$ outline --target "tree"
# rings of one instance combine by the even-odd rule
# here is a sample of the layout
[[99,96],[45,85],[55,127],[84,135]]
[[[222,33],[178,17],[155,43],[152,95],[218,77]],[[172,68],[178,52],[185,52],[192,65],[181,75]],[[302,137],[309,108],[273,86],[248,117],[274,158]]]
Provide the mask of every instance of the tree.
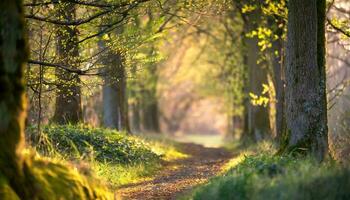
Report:
[[[56,106],[53,121],[60,124],[71,123],[75,124],[82,121],[82,113],[81,96],[80,79],[78,75],[73,73],[68,72],[57,67],[56,71],[56,75],[58,80],[57,83]],[[57,51],[58,57],[62,65],[69,66],[73,66],[71,67],[78,70],[78,63],[79,53],[78,40],[77,27],[73,26],[63,26],[59,25],[57,28]],[[74,20],[76,15],[76,11],[75,4],[67,2],[63,2],[57,5],[58,9],[58,13],[59,17],[64,19],[68,21]]]
[[286,59],[286,104],[287,136],[284,140],[284,144],[281,149],[288,152],[297,150],[312,154],[320,161],[324,158],[327,153],[328,148],[327,133],[327,114],[325,56],[325,0],[294,0],[289,2],[288,25]]
[[[144,73],[146,74],[145,78],[147,79],[140,84],[142,85],[141,96],[141,106],[142,122],[143,128],[145,131],[152,132],[159,132],[160,130],[159,124],[158,107],[157,91],[158,77],[158,70],[157,72],[158,66],[154,63],[150,63],[146,68]],[[150,57],[154,56],[154,47],[151,47],[151,51],[149,54]]]
[[[1,11],[0,9],[0,114],[1,118],[0,127],[0,133],[1,137],[0,144],[1,148],[0,155],[0,176],[8,180],[11,187],[21,199],[35,199],[33,195],[35,192],[31,189],[30,179],[26,178],[28,171],[28,167],[22,152],[24,145],[24,129],[26,114],[25,92],[24,75],[23,71],[28,57],[28,53],[24,33],[22,0],[4,0],[0,2]],[[0,198],[2,198],[6,194],[0,194]]]
[[[131,132],[130,130],[128,112],[128,101],[126,91],[127,82],[126,72],[126,68],[124,52],[118,48],[114,47],[110,44],[112,39],[104,39],[101,36],[99,43],[99,47],[101,54],[101,60],[103,67],[103,76],[104,80],[103,91],[103,122],[105,127]],[[122,28],[118,28],[115,33],[116,37],[120,36],[123,32]]]
[[[269,81],[267,79],[268,71],[267,67],[262,65],[258,63],[259,57],[259,49],[258,42],[257,38],[251,37],[247,37],[248,33],[256,28],[260,21],[261,12],[257,9],[250,13],[242,13],[242,17],[244,22],[243,32],[244,31],[243,37],[244,51],[244,63],[247,68],[247,72],[248,74],[246,84],[246,92],[249,93],[258,94],[262,93],[263,89],[263,84],[265,84]],[[270,126],[268,108],[264,106],[260,106],[254,105],[250,102],[246,100],[245,112],[247,113],[246,120],[246,128],[248,129],[246,135],[242,138],[248,138],[254,141],[262,139],[266,137],[270,131]]]
[[101,37],[98,44],[100,52],[105,52],[101,53],[101,57],[100,59],[103,66],[104,71],[103,76],[104,80],[103,89],[103,125],[109,128],[120,129],[120,125],[119,120],[120,122],[119,98],[118,99],[119,91],[118,93],[117,75],[116,70],[112,70],[116,67],[122,62],[121,57],[114,54],[111,48],[107,46],[106,41]]

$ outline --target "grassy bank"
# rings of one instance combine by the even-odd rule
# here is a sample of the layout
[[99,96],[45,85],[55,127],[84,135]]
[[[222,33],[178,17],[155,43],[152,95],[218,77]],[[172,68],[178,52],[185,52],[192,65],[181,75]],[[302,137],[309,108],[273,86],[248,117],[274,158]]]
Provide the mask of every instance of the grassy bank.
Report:
[[204,199],[212,200],[219,199],[221,200],[230,199],[289,199],[293,200],[298,199],[350,199],[350,170],[332,161],[327,161],[321,164],[310,158],[301,158],[289,156],[275,156],[275,150],[271,144],[264,143],[260,145],[251,147],[244,151],[238,156],[231,160],[226,167],[226,170],[219,176],[210,180],[207,184],[197,187],[190,196],[185,197],[185,199],[206,200]]
[[152,178],[155,172],[161,168],[161,163],[166,160],[175,159],[186,156],[178,151],[175,144],[171,143],[166,140],[160,139],[163,137],[147,137],[147,138],[131,136],[124,133],[113,130],[100,128],[93,128],[82,125],[73,126],[73,125],[60,126],[56,125],[51,125],[43,128],[42,134],[38,137],[35,133],[35,129],[31,127],[28,131],[31,137],[29,139],[37,151],[40,155],[72,163],[79,172],[89,176],[94,176],[106,183],[112,188],[114,188],[124,184],[133,183]]

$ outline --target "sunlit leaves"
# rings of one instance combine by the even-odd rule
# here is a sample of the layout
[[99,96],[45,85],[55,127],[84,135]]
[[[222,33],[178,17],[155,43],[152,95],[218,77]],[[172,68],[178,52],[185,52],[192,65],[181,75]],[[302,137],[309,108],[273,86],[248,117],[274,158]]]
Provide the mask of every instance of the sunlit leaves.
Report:
[[257,6],[256,5],[252,5],[247,4],[243,5],[241,12],[245,14],[245,13],[249,13],[255,10],[256,8],[257,10]]
[[251,104],[255,106],[260,106],[267,107],[270,101],[269,93],[272,92],[273,88],[266,84],[262,84],[263,89],[261,95],[258,95],[253,93],[249,93],[250,99]]

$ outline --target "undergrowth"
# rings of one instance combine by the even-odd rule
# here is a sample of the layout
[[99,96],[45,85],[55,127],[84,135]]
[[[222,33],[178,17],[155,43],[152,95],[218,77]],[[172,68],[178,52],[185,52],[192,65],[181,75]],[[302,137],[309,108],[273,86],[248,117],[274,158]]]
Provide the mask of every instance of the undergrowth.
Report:
[[[232,199],[242,200],[251,199],[284,199],[288,200],[303,199],[350,199],[350,170],[332,161],[327,161],[321,164],[311,158],[301,158],[289,156],[274,156],[275,151],[272,146],[265,143],[265,144],[251,148],[243,152],[237,157],[231,160],[226,168],[225,172],[219,176],[212,179],[206,184],[196,188],[191,195],[184,197],[187,199],[209,200],[221,199],[219,200]],[[259,152],[258,154],[252,152]]]
[[92,159],[100,162],[117,163],[121,163],[125,164],[134,163],[149,162],[160,159],[162,155],[158,155],[152,151],[146,142],[138,138],[126,135],[126,134],[109,129],[97,128],[92,128],[81,125],[76,126],[70,125],[61,126],[57,125],[52,125],[43,127],[43,133],[41,137],[46,139],[36,146],[38,151],[47,153],[56,151],[61,155],[68,159]]
[[132,136],[114,130],[101,128],[93,128],[83,125],[49,125],[44,127],[40,137],[36,134],[36,129],[33,127],[27,129],[30,141],[38,152],[45,156],[52,157],[63,160],[67,160],[74,164],[80,172],[90,174],[96,174],[101,179],[112,187],[117,187],[124,184],[135,183],[150,178],[155,172],[161,168],[161,163],[165,160],[177,159],[186,156],[178,151],[174,145],[165,141],[160,137],[144,138]]

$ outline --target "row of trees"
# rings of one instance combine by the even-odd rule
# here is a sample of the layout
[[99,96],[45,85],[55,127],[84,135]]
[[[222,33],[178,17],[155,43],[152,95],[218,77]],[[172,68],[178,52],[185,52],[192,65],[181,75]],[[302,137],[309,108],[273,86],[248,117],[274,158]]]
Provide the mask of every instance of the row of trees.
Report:
[[[132,23],[124,20],[131,19],[131,13],[147,0],[125,2],[104,2],[68,0],[64,1],[35,1],[24,4],[27,8],[23,10],[22,0],[2,0],[0,4],[0,82],[0,114],[2,119],[0,125],[1,142],[0,165],[1,174],[6,177],[17,194],[24,199],[31,199],[36,191],[30,189],[33,185],[27,172],[28,168],[22,152],[24,141],[25,116],[26,110],[24,77],[33,76],[28,81],[29,88],[40,94],[45,90],[55,89],[55,113],[52,119],[58,123],[75,123],[81,121],[82,76],[101,76],[105,79],[104,83],[105,111],[106,115],[105,124],[121,129],[128,130],[128,123],[126,93],[126,62],[133,66],[134,55],[131,50],[127,51],[120,44],[131,45],[131,49],[140,44],[138,39],[149,39],[149,35],[143,33],[138,35],[128,29],[141,27],[147,28],[148,24],[141,20],[139,15],[135,15]],[[233,5],[238,7],[243,19],[243,35],[260,25],[276,24],[279,36],[270,46],[279,51],[278,58],[285,58],[286,62],[276,62],[275,58],[269,60],[265,58],[259,62],[260,57],[258,47],[263,48],[265,44],[254,37],[243,39],[244,51],[244,62],[247,69],[247,77],[242,89],[246,92],[260,93],[268,75],[269,68],[260,66],[270,61],[276,64],[273,70],[277,100],[276,135],[280,140],[282,152],[299,150],[312,153],[321,161],[327,153],[327,105],[325,71],[325,20],[326,4],[325,0],[294,0],[288,2],[287,41],[283,38],[285,20],[282,15],[281,23],[269,19],[269,15],[265,17],[264,13],[269,11],[266,5],[280,5],[281,2],[267,1],[252,1],[250,6],[244,2],[233,1]],[[269,117],[265,107],[253,107],[246,101],[244,113],[245,134],[254,139],[258,139],[268,132]],[[175,14],[163,18],[162,14],[154,15],[147,7],[142,9],[149,22],[156,17],[164,19],[157,27],[157,31],[164,29]],[[199,5],[190,5],[185,1],[180,8],[191,10],[207,6],[205,2]],[[27,43],[24,34],[30,32],[32,57],[28,60]],[[163,5],[155,6],[168,13],[178,1]],[[36,70],[31,67],[24,73],[25,66],[28,63],[39,66]],[[263,29],[262,37],[258,30],[258,39],[269,36],[268,31]],[[24,16],[28,19],[29,31],[25,30],[23,22]],[[121,32],[133,35],[123,42]],[[156,50],[147,48],[146,57],[153,55]],[[148,73],[153,74],[155,69],[151,66]],[[57,38],[55,43],[51,44],[51,37]],[[281,12],[272,7],[273,14]],[[83,13],[88,13],[86,17],[79,18]],[[86,23],[91,23],[89,27],[85,27]],[[38,37],[39,41],[31,39]],[[93,65],[96,61],[100,65]],[[143,100],[141,95],[138,100]],[[283,83],[285,77],[285,88]]]
[[[49,118],[52,122],[62,124],[83,122],[84,118],[83,113],[82,99],[86,96],[83,86],[86,86],[95,93],[102,84],[103,102],[103,124],[108,127],[130,132],[128,104],[128,96],[134,100],[132,112],[135,120],[142,115],[156,115],[151,112],[157,109],[156,104],[145,100],[155,95],[154,83],[156,79],[155,68],[152,64],[156,58],[157,54],[156,50],[149,50],[154,43],[154,39],[159,35],[169,19],[164,17],[164,12],[168,12],[169,8],[161,2],[150,2],[145,0],[139,1],[121,2],[117,1],[107,2],[65,1],[29,1],[24,4],[27,12],[26,17],[30,35],[31,57],[27,71],[27,78],[31,96],[32,114],[32,122],[36,122],[40,125],[43,118]],[[150,84],[145,85],[141,82],[131,81],[127,84],[127,77],[137,78],[140,63],[150,66],[144,68],[148,71],[144,77]],[[145,129],[158,130],[158,125],[152,121],[148,123],[149,118],[143,117]],[[53,115],[48,114],[44,117],[43,110],[53,110]],[[54,106],[43,107],[43,102],[52,106],[51,99],[55,99]],[[133,87],[133,91],[127,91],[128,86]],[[156,21],[153,15],[157,15]],[[159,16],[157,12],[162,12]]]
[[[327,151],[327,116],[325,58],[324,47],[325,39],[326,1],[316,1],[307,5],[302,2],[290,2],[267,0],[233,1],[215,1],[181,2],[173,1],[155,2],[146,0],[126,2],[53,1],[49,2],[39,1],[25,2],[27,21],[30,33],[31,53],[27,75],[31,96],[34,114],[32,118],[39,124],[39,132],[43,113],[42,100],[46,103],[55,98],[55,105],[50,107],[54,112],[49,121],[61,124],[83,122],[83,112],[82,101],[85,88],[98,93],[102,84],[103,116],[103,124],[108,127],[129,132],[142,130],[159,132],[159,110],[157,101],[158,69],[161,63],[161,41],[175,29],[181,31],[189,27],[196,32],[211,38],[214,47],[220,51],[229,48],[220,58],[222,67],[217,74],[224,83],[225,97],[232,108],[228,113],[232,119],[233,130],[242,128],[243,138],[256,141],[273,136],[281,145],[281,151],[295,149],[312,149],[320,160]],[[210,29],[208,25],[215,23],[204,15],[213,15],[218,12],[222,12],[217,19],[223,26],[222,34]],[[330,26],[341,31],[342,29],[329,21]],[[314,15],[302,15],[301,11]],[[221,34],[219,39],[212,34]],[[84,13],[85,17],[76,17]],[[299,6],[309,10],[303,11]],[[315,55],[316,59],[310,57]]]
[[[326,21],[330,28],[336,29],[334,20],[326,18],[326,14],[333,5],[334,1],[327,5],[324,0],[304,1],[293,1],[242,1],[235,4],[242,12],[242,18],[245,23],[243,30],[246,37],[243,42],[245,46],[245,63],[247,68],[246,93],[250,93],[250,103],[247,99],[245,104],[244,130],[245,136],[254,141],[273,136],[280,146],[280,153],[289,152],[312,153],[318,160],[322,160],[328,153],[327,99],[326,84],[325,47]],[[346,31],[339,26],[342,34],[346,36]]]

